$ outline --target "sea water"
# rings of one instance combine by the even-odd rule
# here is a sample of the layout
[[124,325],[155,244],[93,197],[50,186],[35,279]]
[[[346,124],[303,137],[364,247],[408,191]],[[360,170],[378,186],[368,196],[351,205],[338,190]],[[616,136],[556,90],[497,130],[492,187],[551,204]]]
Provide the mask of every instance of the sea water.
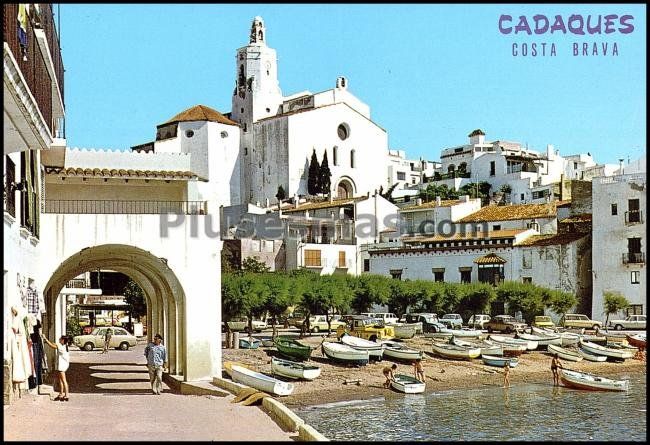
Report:
[[619,377],[630,380],[630,389],[626,392],[608,392],[576,390],[550,384],[518,384],[507,389],[493,386],[471,390],[452,390],[420,394],[404,394],[392,392],[383,397],[369,400],[318,405],[293,410],[308,423],[331,440],[396,441],[430,440],[453,441],[589,441],[646,441],[646,374],[636,374]]

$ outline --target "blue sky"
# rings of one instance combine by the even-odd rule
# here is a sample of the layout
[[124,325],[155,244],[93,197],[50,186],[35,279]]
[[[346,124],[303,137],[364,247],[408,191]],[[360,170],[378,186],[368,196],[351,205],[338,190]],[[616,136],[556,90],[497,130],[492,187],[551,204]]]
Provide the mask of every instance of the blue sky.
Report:
[[[438,160],[442,148],[467,143],[467,136],[475,127],[485,130],[488,140],[501,139],[527,143],[531,149],[543,150],[551,143],[564,155],[589,151],[599,162],[616,163],[618,158],[639,158],[646,150],[646,5],[464,5],[416,4],[409,5],[363,4],[159,4],[139,5],[117,4],[60,4],[60,34],[65,71],[66,135],[70,147],[125,149],[154,139],[156,126],[195,104],[204,104],[225,113],[230,111],[235,78],[235,50],[246,45],[253,16],[263,16],[267,30],[267,45],[277,50],[280,86],[285,96],[304,90],[316,92],[334,88],[336,76],[347,76],[350,91],[371,107],[371,119],[388,132],[389,148],[406,150],[408,157]],[[633,15],[634,32],[579,36],[570,33],[502,35],[497,25],[501,14],[510,14],[515,26],[520,15],[546,14],[552,23],[556,15]],[[555,42],[556,56],[530,56],[531,43],[546,43],[547,53]],[[573,43],[589,44],[589,56],[573,56]],[[512,43],[529,45],[529,56],[513,56]],[[608,55],[591,56],[593,44],[608,43]],[[615,42],[619,56],[609,55]]]

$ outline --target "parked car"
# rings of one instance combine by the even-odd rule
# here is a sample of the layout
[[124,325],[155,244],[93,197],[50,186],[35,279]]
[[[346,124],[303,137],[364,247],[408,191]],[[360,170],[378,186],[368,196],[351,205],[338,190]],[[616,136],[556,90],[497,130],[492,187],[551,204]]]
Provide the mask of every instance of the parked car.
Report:
[[463,320],[460,314],[446,314],[438,320],[439,322],[453,329],[458,329],[462,328],[463,324]]
[[406,323],[413,323],[422,322],[422,329],[424,333],[434,333],[438,332],[446,327],[446,326],[439,322],[437,314],[433,313],[411,313],[405,315],[404,319]]
[[73,337],[73,344],[83,350],[90,351],[96,348],[104,348],[104,338],[107,330],[112,329],[113,333],[111,337],[109,347],[123,350],[127,350],[131,347],[137,346],[137,338],[124,329],[119,327],[96,327],[90,334],[77,336]]
[[470,317],[467,324],[469,328],[478,329],[484,329],[484,324],[491,320],[491,316],[486,314],[477,314],[470,316]]
[[558,324],[562,327],[567,328],[585,328],[598,329],[602,328],[602,322],[594,320],[589,319],[588,315],[580,314],[564,314],[560,319]]
[[646,330],[646,315],[631,315],[622,320],[621,319],[609,320],[608,328],[613,328],[617,330],[628,329],[635,329]]
[[491,318],[491,320],[484,324],[484,328],[490,333],[497,331],[502,332],[509,333],[517,331],[523,331],[527,326],[525,323],[517,321],[513,316],[509,315],[498,315]]
[[378,323],[375,319],[362,315],[354,316],[348,324],[344,326],[339,326],[336,331],[337,337],[341,337],[345,332],[371,341],[386,339],[390,339],[395,338],[394,327],[389,325],[385,325],[382,323]]
[[361,315],[377,319],[381,321],[385,324],[394,324],[398,323],[399,319],[394,313],[361,313]]
[[[327,333],[328,329],[328,325],[326,315],[314,315],[309,318],[309,326],[310,332],[317,333],[322,331]],[[342,321],[340,315],[331,315],[330,318],[331,327],[332,331],[336,331],[340,326],[346,326],[346,322]]]
[[535,316],[533,321],[531,324],[532,326],[540,328],[555,328],[555,325],[550,316]]
[[302,325],[307,315],[301,312],[294,312],[293,314],[288,317],[288,322],[289,326],[298,327],[296,328],[301,328]]
[[[234,317],[227,321],[226,323],[229,329],[234,332],[237,331],[243,331],[248,332],[249,328],[248,322],[248,318],[240,316],[241,317]],[[252,319],[252,329],[256,332],[260,332],[268,327],[267,323],[265,321]]]

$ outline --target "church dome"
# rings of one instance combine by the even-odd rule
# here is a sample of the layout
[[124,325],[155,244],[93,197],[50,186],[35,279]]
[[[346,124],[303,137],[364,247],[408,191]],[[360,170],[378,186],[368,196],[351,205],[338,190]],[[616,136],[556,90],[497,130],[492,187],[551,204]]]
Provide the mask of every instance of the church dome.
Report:
[[165,124],[176,122],[199,121],[207,121],[216,122],[228,125],[234,125],[238,126],[238,124],[212,108],[202,105],[196,105],[181,112],[166,122]]

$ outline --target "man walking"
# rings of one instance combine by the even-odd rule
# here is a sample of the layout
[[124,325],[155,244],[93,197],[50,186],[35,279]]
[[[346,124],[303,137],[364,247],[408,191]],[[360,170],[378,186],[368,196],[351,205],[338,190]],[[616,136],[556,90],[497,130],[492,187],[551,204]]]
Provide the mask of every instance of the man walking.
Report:
[[144,354],[147,359],[147,364],[153,393],[159,395],[162,391],[162,373],[167,367],[167,354],[165,346],[162,343],[163,339],[160,334],[155,334],[153,343],[150,343],[145,347]]

